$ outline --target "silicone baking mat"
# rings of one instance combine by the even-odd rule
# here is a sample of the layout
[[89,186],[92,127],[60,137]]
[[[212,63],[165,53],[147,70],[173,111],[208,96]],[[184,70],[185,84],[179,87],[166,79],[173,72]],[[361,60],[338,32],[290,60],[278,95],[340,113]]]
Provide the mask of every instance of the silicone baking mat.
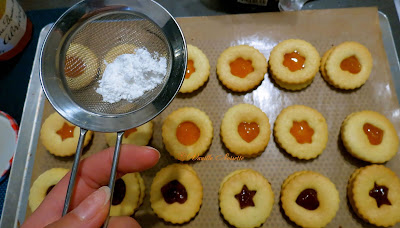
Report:
[[[346,187],[348,179],[354,170],[369,164],[351,157],[344,148],[339,138],[340,125],[346,116],[354,111],[369,110],[377,111],[388,117],[400,133],[400,109],[394,88],[387,58],[384,50],[379,23],[377,8],[353,8],[344,9],[234,15],[206,17],[181,18],[177,19],[183,30],[187,43],[200,47],[210,60],[211,70],[209,81],[198,90],[190,94],[179,94],[167,109],[154,120],[154,133],[150,145],[160,150],[162,156],[159,163],[153,168],[142,173],[146,187],[146,196],[143,204],[134,216],[143,227],[166,227],[174,225],[165,223],[152,212],[149,200],[149,189],[156,172],[169,164],[179,162],[171,157],[163,146],[161,134],[162,121],[171,112],[182,107],[196,107],[207,113],[213,122],[214,136],[211,147],[204,155],[212,158],[208,160],[187,162],[195,168],[203,184],[204,190],[203,204],[197,216],[183,226],[192,227],[228,227],[219,211],[218,200],[218,187],[224,176],[237,169],[247,167],[259,171],[270,181],[275,197],[275,202],[271,214],[263,226],[267,227],[289,227],[294,225],[284,214],[279,204],[280,188],[286,177],[296,171],[305,170],[312,170],[327,176],[336,186],[340,194],[340,208],[335,218],[329,223],[327,227],[355,227],[368,226],[351,211],[346,196]],[[276,86],[267,73],[261,84],[253,90],[245,93],[236,93],[225,88],[218,80],[216,74],[216,61],[221,52],[231,46],[245,44],[255,47],[268,58],[273,47],[281,41],[292,38],[303,39],[315,46],[321,56],[332,46],[348,40],[360,42],[369,49],[373,57],[373,69],[369,80],[359,89],[346,92],[335,89],[327,84],[318,73],[310,86],[303,90],[295,92],[283,90]],[[219,134],[221,121],[225,112],[232,106],[240,103],[251,103],[262,109],[269,118],[271,126],[282,109],[290,105],[298,104],[310,106],[323,114],[327,121],[329,132],[329,139],[326,150],[317,158],[307,161],[295,159],[278,147],[272,135],[269,144],[263,153],[258,157],[241,161],[235,161],[216,159],[223,157],[228,151],[223,144]],[[72,167],[73,158],[59,158],[49,154],[39,141],[32,176],[32,181],[47,169],[54,167]],[[92,142],[85,148],[84,157],[107,147],[103,133],[95,133]],[[385,164],[400,176],[400,154]],[[42,120],[55,110],[46,101]]]

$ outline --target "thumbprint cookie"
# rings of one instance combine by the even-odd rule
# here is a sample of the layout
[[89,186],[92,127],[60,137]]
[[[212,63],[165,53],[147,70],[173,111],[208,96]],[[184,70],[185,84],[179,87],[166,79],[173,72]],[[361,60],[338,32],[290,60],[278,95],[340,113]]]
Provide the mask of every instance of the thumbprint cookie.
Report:
[[200,156],[205,153],[211,144],[213,136],[213,128],[211,120],[206,113],[196,108],[190,107],[185,107],[176,110],[167,116],[162,125],[162,139],[167,151],[175,158],[182,161],[186,161],[194,158]]
[[276,142],[288,153],[295,157],[308,160],[316,157],[321,154],[326,147],[328,140],[328,127],[325,119],[321,113],[314,109],[303,105],[294,105],[283,109],[276,119],[274,127],[274,134]]
[[188,44],[187,46],[188,52],[188,60],[186,72],[184,81],[181,87],[179,92],[184,93],[189,93],[194,91],[201,87],[208,80],[210,72],[210,66],[209,61],[207,57],[198,47]]
[[320,62],[320,56],[315,47],[306,41],[297,39],[290,39],[281,42],[273,48],[270,55],[269,62],[271,75],[275,82],[281,87],[288,90],[301,90],[311,84],[319,68]]
[[203,187],[201,182],[195,171],[191,166],[184,164],[172,164],[160,170],[156,175],[151,186],[150,195],[150,200],[152,209],[157,215],[159,217],[168,222],[175,224],[180,224],[188,222],[194,217],[200,209],[202,203],[203,191]]
[[263,54],[253,47],[246,45],[239,45],[237,46],[233,46],[228,48],[221,53],[217,61],[217,71],[218,77],[222,84],[228,88],[233,91],[240,92],[245,92],[250,90],[254,88],[260,84],[264,78],[264,76],[267,71],[267,63],[266,59]]
[[239,104],[228,109],[223,118],[221,124],[221,132],[220,132],[222,140],[227,148],[233,153],[240,156],[249,157],[253,157],[258,155],[264,151],[268,144],[271,132],[269,120],[266,114],[262,110],[255,106],[250,104]]
[[[56,112],[54,112],[46,118],[42,126],[40,133],[40,138],[42,143],[49,152],[54,155],[62,157],[74,155],[76,153],[76,149],[78,142],[80,133],[80,129],[67,121]],[[92,137],[93,133],[92,131],[87,131],[85,139],[83,145],[84,147],[88,144]]]

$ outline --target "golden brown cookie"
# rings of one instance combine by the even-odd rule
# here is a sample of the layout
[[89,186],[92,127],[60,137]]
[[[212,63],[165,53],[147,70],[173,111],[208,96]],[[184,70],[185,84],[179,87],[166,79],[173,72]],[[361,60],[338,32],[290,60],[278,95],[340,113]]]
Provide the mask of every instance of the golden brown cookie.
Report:
[[248,157],[256,156],[263,152],[268,144],[270,137],[271,131],[268,117],[262,110],[255,106],[250,104],[239,104],[230,108],[225,114],[221,123],[221,138],[227,148],[233,153],[237,155]]
[[67,83],[70,89],[75,90],[81,89],[81,88],[85,87],[90,84],[97,75],[99,66],[98,59],[94,53],[87,47],[81,44],[75,43],[71,43],[66,53],[64,69],[65,74]]
[[372,69],[373,63],[372,56],[368,49],[364,46],[358,42],[348,41],[335,46],[332,50],[328,51],[324,66],[324,78],[328,83],[337,88],[349,90],[361,87],[368,79]]
[[339,207],[339,194],[334,184],[326,177],[318,173],[311,171],[300,171],[289,176],[282,186],[281,191],[281,199],[282,207],[285,213],[293,222],[302,227],[324,227],[334,218]]
[[248,91],[254,88],[259,85],[264,78],[264,76],[267,71],[267,63],[266,59],[263,54],[253,47],[246,45],[239,45],[230,47],[223,51],[219,57],[217,63],[217,72],[219,80],[228,88],[234,91],[239,92],[243,92]]
[[209,61],[207,57],[200,49],[195,46],[189,44],[187,45],[188,53],[188,62],[184,81],[181,87],[179,92],[184,93],[189,93],[194,91],[201,87],[208,80],[210,72],[210,66]]
[[175,158],[182,161],[185,161],[196,158],[206,152],[210,145],[213,137],[213,127],[210,119],[207,114],[197,108],[189,107],[185,107],[176,110],[167,116],[162,125],[162,134],[163,142],[168,152]]
[[129,173],[116,180],[114,189],[113,198],[111,202],[110,216],[128,216],[133,214],[136,209],[140,206],[143,200],[144,194],[144,185],[141,184],[141,177],[139,173]]
[[[148,145],[152,137],[153,133],[153,123],[154,122],[150,121],[138,127],[127,130],[125,132],[122,139],[122,144],[131,144],[135,145],[142,146]],[[107,144],[110,146],[115,146],[117,135],[116,133],[105,133]]]
[[269,62],[271,75],[277,84],[282,87],[289,90],[299,90],[304,88],[311,84],[319,68],[320,62],[320,57],[318,51],[309,43],[303,40],[295,39],[290,39],[281,42],[273,48],[270,55]]
[[306,106],[300,105],[294,105],[283,109],[276,119],[274,127],[274,134],[276,142],[288,153],[295,157],[302,159],[311,159],[316,157],[322,153],[326,146],[328,141],[328,127],[324,117],[316,110]]
[[372,224],[385,227],[392,226],[399,222],[400,222],[400,180],[396,174],[388,168],[382,165],[371,165],[356,170],[349,179],[348,186],[348,198],[353,209],[359,217]]
[[233,172],[226,176],[221,183],[219,191],[219,203],[222,214],[227,222],[236,227],[245,227],[250,228],[259,226],[266,221],[270,214],[274,203],[274,195],[271,186],[266,178],[261,174],[251,169],[241,169]]
[[68,169],[60,168],[53,168],[46,171],[39,176],[33,183],[30,190],[29,199],[28,198],[30,208],[33,213],[37,208],[40,205],[47,195],[58,182],[67,174],[69,170]]
[[150,200],[152,209],[157,215],[159,217],[168,222],[176,224],[181,224],[190,221],[198,212],[202,203],[203,191],[202,184],[196,173],[191,166],[183,164],[172,164],[160,170],[156,175],[151,186],[150,195]]
[[342,124],[341,131],[341,138],[346,149],[352,156],[365,161],[373,163],[382,163],[388,161],[397,153],[399,145],[399,139],[396,131],[393,125],[386,117],[379,113],[374,111],[363,111],[357,112],[348,115]]
[[[80,133],[80,129],[67,121],[56,112],[54,112],[46,118],[42,126],[40,133],[40,139],[42,143],[51,154],[62,157],[66,156],[70,156],[76,153],[76,150],[79,138]],[[93,133],[92,131],[87,131],[83,146],[85,147],[88,144],[92,137]]]

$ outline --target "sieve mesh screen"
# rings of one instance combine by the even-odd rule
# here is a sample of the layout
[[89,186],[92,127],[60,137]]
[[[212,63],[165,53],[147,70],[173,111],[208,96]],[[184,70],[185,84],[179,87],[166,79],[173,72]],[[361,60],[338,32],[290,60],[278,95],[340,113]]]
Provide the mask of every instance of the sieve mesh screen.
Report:
[[[171,68],[171,56],[169,44],[161,28],[145,17],[129,12],[116,12],[99,17],[85,24],[80,29],[72,38],[64,59],[64,73],[66,84],[71,94],[72,99],[81,107],[91,112],[109,115],[111,114],[116,115],[130,113],[143,107],[152,101],[162,90],[168,78]],[[114,103],[103,102],[101,95],[95,91],[99,86],[99,82],[106,66],[105,62],[110,63],[114,61],[117,56],[124,54],[133,53],[136,48],[145,48],[151,53],[158,53],[158,56],[166,58],[167,62],[167,70],[162,82],[155,88],[149,91],[146,91],[143,95],[131,102],[124,100]]]

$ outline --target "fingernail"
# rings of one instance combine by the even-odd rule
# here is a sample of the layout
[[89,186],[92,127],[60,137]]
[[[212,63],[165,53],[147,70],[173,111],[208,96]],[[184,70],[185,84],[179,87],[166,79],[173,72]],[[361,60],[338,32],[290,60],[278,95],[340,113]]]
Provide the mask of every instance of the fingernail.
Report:
[[99,211],[110,199],[110,190],[108,186],[103,186],[94,192],[90,195],[77,207],[71,212],[75,214],[83,221],[84,220],[89,220],[99,213]]
[[159,151],[155,148],[149,146],[145,146],[145,147],[153,150],[157,152],[159,156],[160,159],[161,155]]

